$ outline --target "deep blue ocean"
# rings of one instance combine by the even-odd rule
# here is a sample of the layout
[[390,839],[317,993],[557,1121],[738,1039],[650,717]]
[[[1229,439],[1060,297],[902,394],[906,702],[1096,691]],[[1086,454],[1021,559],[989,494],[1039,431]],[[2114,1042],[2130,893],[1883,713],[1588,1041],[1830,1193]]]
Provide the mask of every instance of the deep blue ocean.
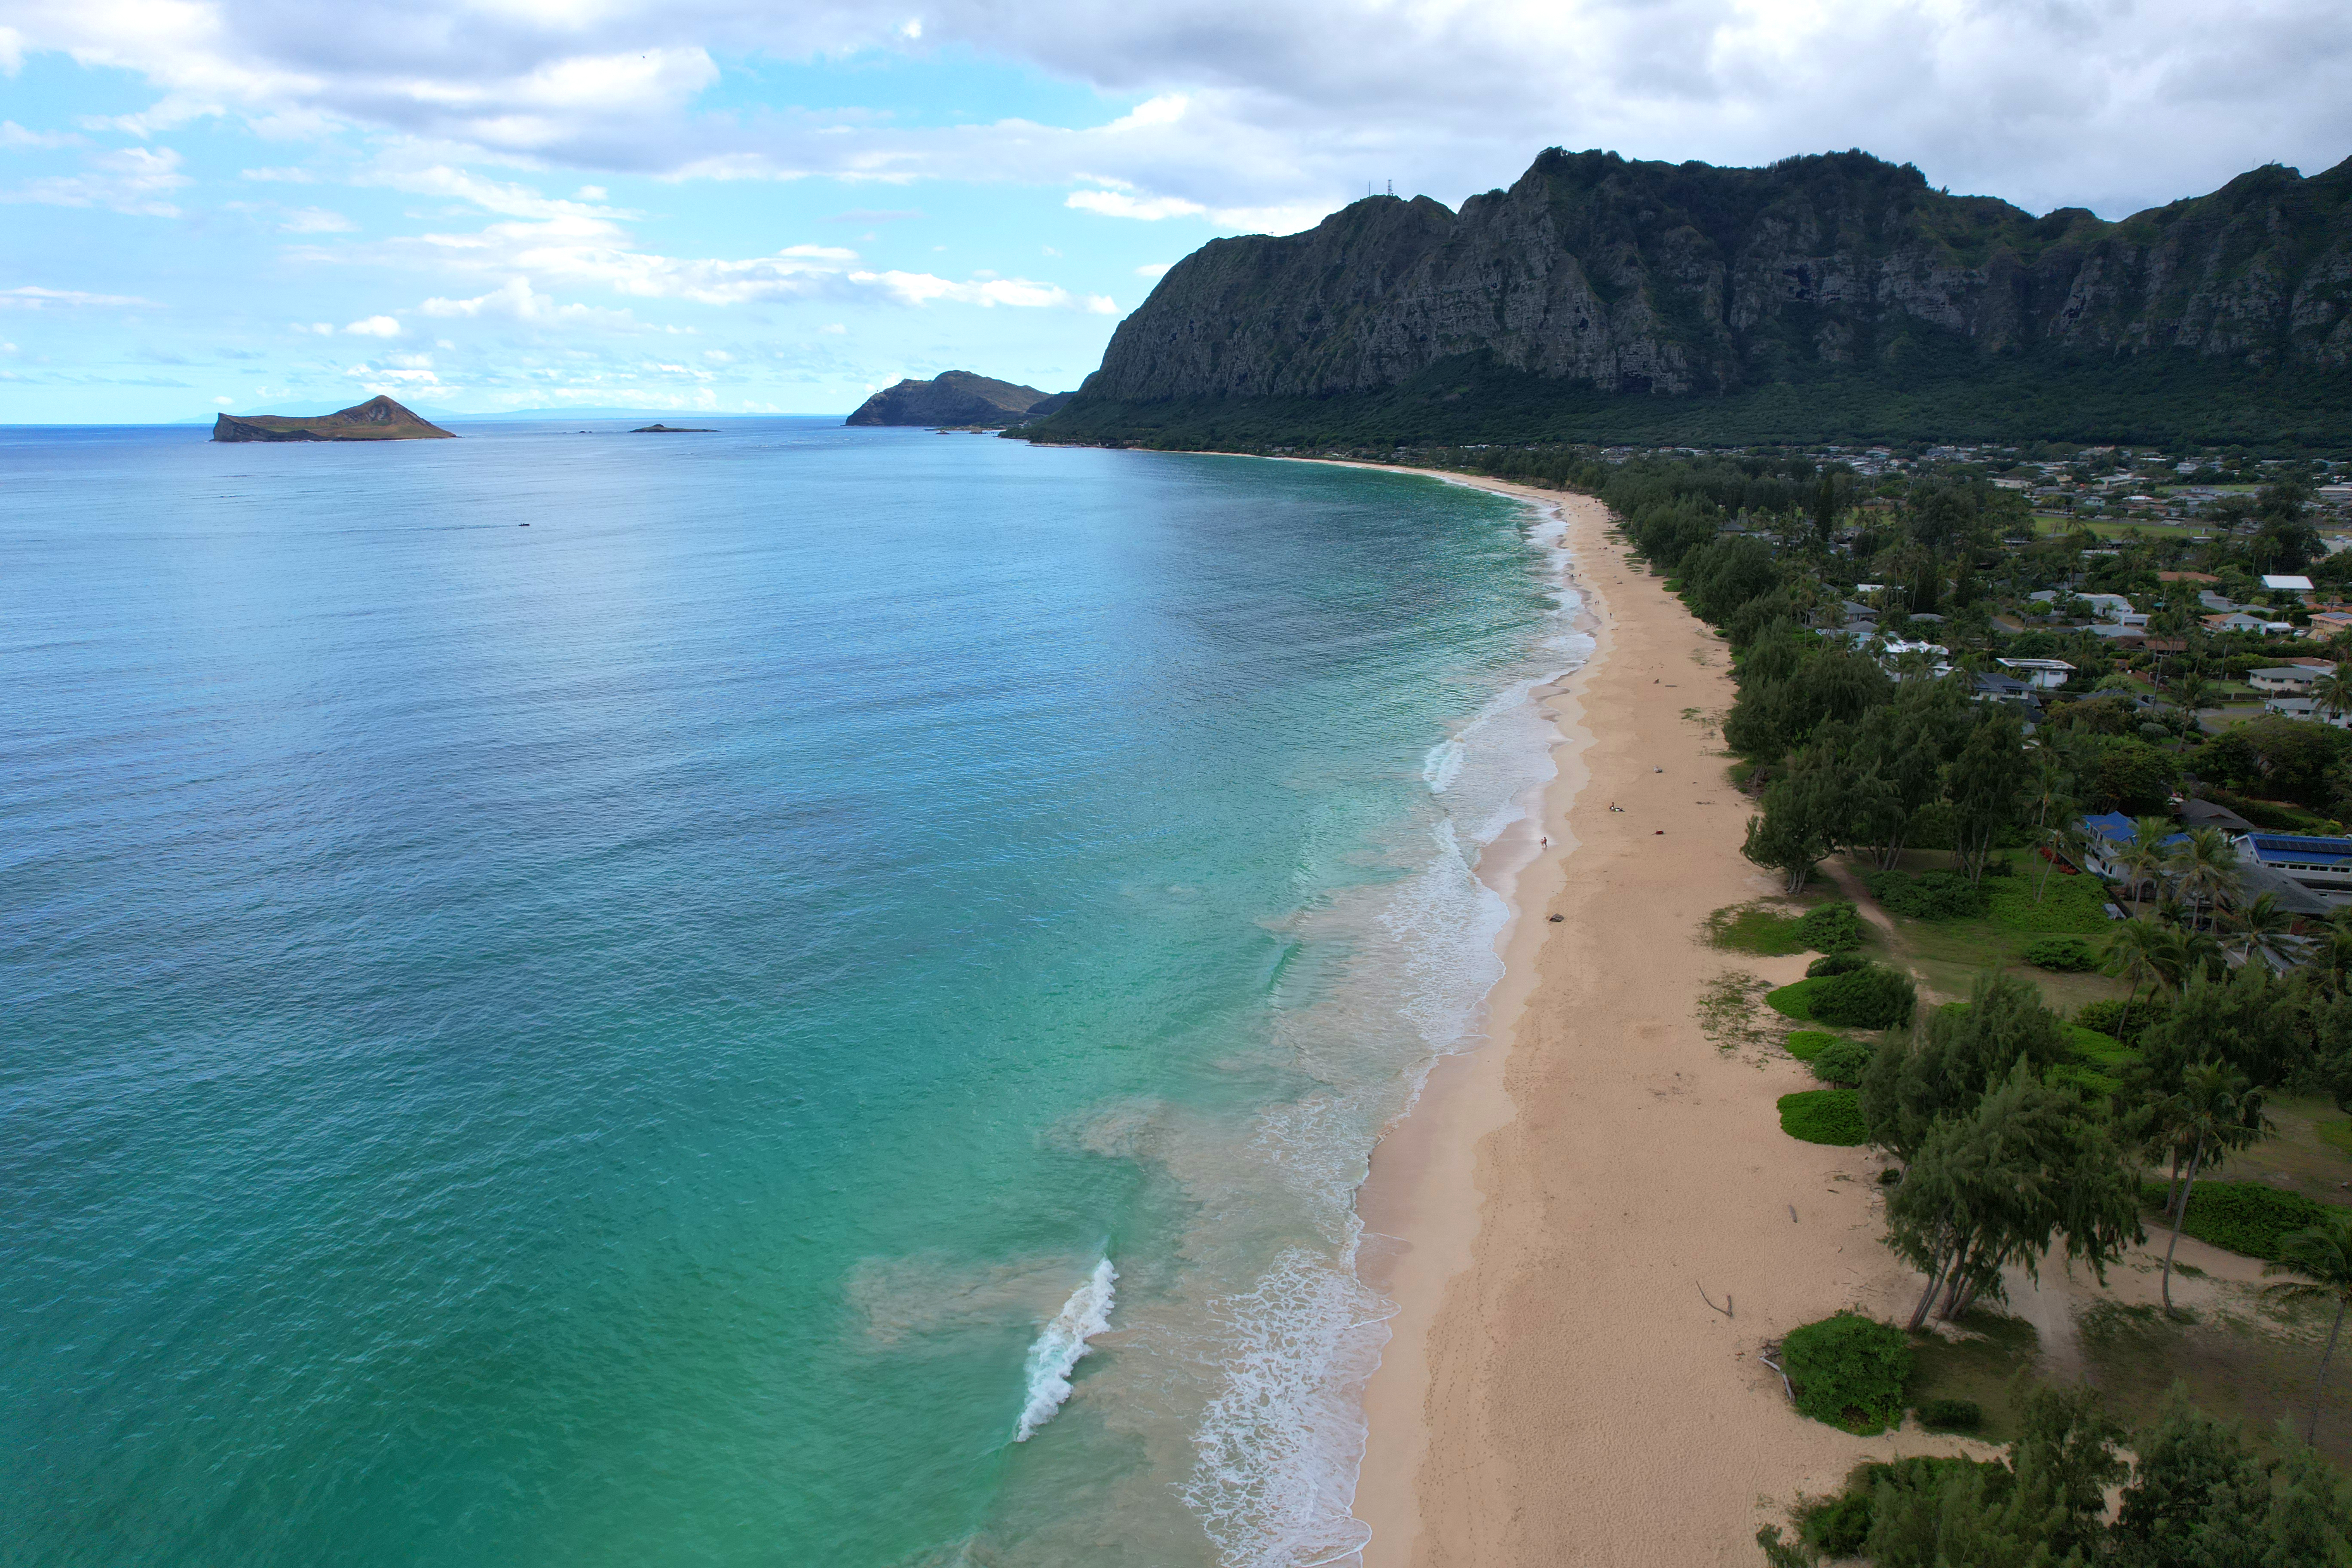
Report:
[[1547,521],[1511,501],[1420,477],[764,419],[692,437],[480,424],[449,443],[213,446],[197,428],[0,430],[0,1562],[295,1568],[1296,1564],[1349,1554],[1358,1384],[1379,1354],[1384,1305],[1355,1282],[1352,1186],[1433,1056],[1475,1040],[1506,910],[1470,868],[1551,772],[1528,686],[1579,657]]

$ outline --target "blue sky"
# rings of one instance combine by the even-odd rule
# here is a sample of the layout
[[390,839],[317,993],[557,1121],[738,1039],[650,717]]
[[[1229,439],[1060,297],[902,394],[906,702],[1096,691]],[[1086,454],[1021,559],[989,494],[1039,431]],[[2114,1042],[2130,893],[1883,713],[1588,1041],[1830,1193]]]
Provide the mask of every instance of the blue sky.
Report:
[[1216,234],[1300,229],[1381,180],[1448,203],[1511,180],[1547,144],[1738,163],[1859,144],[1955,188],[2120,216],[2275,160],[2315,173],[2352,153],[2352,23],[2339,0],[2259,0],[2225,8],[2185,0],[1171,0],[1150,6],[999,0],[890,6],[733,0],[0,0],[0,422],[172,420],[228,410],[337,407],[377,392],[449,411],[591,405],[840,413],[897,378],[964,367],[1058,391],[1076,384],[1162,268]]

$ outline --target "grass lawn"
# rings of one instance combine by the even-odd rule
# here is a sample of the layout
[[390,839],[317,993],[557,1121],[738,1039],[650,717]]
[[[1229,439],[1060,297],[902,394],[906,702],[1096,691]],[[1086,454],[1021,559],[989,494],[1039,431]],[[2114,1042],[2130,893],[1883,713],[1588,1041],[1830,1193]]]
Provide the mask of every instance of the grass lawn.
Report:
[[2223,1181],[2259,1181],[2330,1205],[2352,1207],[2352,1123],[2324,1097],[2271,1099],[2265,1104],[2275,1129],[2275,1134],[2229,1158],[2216,1174]]
[[[2122,996],[2122,987],[2099,973],[2060,973],[2032,968],[2022,961],[2025,947],[2052,934],[2079,934],[2098,948],[2114,923],[2103,913],[2107,893],[2095,878],[2053,871],[2043,886],[2038,874],[2042,862],[2021,849],[1999,852],[2018,866],[2013,876],[1984,878],[1989,907],[1982,917],[1950,921],[1924,921],[1888,912],[1903,957],[1932,990],[1948,996],[1966,997],[1979,973],[1997,966],[2034,979],[2050,1006],[2068,1016],[2087,1002]],[[1906,851],[1895,868],[1914,873],[1948,869],[1951,856],[1943,850]]]
[[2015,1416],[2010,1406],[2010,1384],[2019,1372],[2032,1365],[2040,1347],[2034,1326],[2023,1320],[1979,1310],[1972,1312],[1957,1325],[1971,1337],[1955,1342],[1927,1331],[1910,1336],[1916,1361],[1905,1399],[1915,1409],[1932,1398],[1969,1399],[1983,1411],[1983,1423],[1972,1435],[1995,1442],[2007,1442],[2018,1436]]
[[[2108,1300],[2093,1307],[2081,1320],[2081,1336],[2089,1380],[2105,1395],[2110,1410],[2129,1426],[2152,1420],[2167,1390],[2176,1380],[2185,1384],[2198,1405],[2223,1419],[2240,1421],[2246,1436],[2260,1449],[2271,1449],[2277,1420],[2293,1417],[2299,1436],[2310,1409],[2312,1383],[2328,1321],[2323,1308],[2261,1306],[2258,1319],[2228,1312],[2190,1322],[2166,1320],[2154,1304],[2128,1305]],[[2340,1378],[2332,1367],[2315,1447],[2339,1469],[2352,1467],[2352,1379]]]
[[[1808,892],[1794,899],[1757,900],[1719,909],[1708,916],[1702,928],[1706,941],[1717,948],[1764,956],[1786,956],[1810,951],[1795,929],[1805,913],[1821,904],[1842,900],[1842,895],[1827,882],[1817,880]],[[1875,935],[1865,923],[1863,933],[1864,949],[1872,946]]]

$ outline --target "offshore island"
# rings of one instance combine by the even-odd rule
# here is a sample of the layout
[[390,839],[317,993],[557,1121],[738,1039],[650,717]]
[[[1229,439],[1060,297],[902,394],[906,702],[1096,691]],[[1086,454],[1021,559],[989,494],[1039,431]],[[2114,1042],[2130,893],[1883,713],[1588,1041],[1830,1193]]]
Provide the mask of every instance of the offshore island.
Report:
[[328,415],[310,416],[217,415],[211,439],[216,442],[372,441],[457,438],[454,433],[434,425],[388,396],[381,395]]

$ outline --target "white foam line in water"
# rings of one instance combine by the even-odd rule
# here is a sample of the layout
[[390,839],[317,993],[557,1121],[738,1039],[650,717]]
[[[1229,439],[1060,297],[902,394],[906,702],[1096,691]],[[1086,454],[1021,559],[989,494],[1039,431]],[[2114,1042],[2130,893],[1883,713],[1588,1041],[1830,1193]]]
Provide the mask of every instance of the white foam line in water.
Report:
[[1107,1256],[1066,1301],[1056,1317],[1044,1328],[1028,1352],[1025,1366],[1026,1400],[1013,1440],[1025,1443],[1037,1428],[1050,1421],[1073,1391],[1069,1374],[1088,1351],[1088,1340],[1106,1331],[1114,1299],[1117,1273]]

